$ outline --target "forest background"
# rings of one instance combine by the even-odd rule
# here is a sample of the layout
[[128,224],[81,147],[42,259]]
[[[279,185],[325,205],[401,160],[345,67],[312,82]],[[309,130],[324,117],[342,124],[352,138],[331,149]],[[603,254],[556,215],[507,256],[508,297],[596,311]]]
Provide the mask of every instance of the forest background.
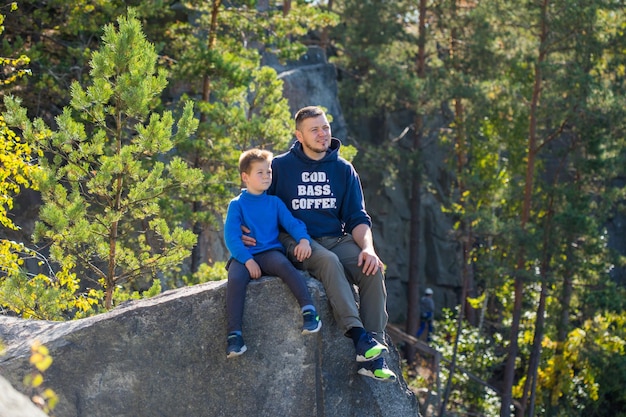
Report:
[[[462,1],[458,0],[194,1],[45,0],[8,3],[1,7],[2,115],[0,119],[0,223],[0,303],[4,312],[27,318],[70,320],[105,311],[128,299],[155,295],[164,289],[224,278],[223,259],[212,259],[198,237],[208,230],[219,230],[226,203],[240,187],[235,163],[241,150],[257,145],[282,152],[292,139],[292,118],[275,70],[263,64],[269,55],[284,62],[297,59],[311,43],[321,47],[338,70],[339,96],[348,130],[346,154],[360,171],[384,172],[385,183],[367,183],[369,196],[390,185],[401,187],[410,203],[406,332],[414,335],[419,323],[419,297],[426,281],[421,268],[422,198],[434,197],[454,226],[449,232],[458,244],[459,305],[441,315],[433,343],[453,364],[444,372],[445,394],[437,415],[626,416],[625,374],[625,261],[607,228],[624,216],[626,25],[623,0]],[[424,172],[424,149],[434,143],[446,152],[445,188]],[[32,236],[24,236],[12,219],[32,209]],[[42,204],[18,207],[13,204],[25,193],[37,194]],[[473,383],[457,366],[488,382],[489,387]]]

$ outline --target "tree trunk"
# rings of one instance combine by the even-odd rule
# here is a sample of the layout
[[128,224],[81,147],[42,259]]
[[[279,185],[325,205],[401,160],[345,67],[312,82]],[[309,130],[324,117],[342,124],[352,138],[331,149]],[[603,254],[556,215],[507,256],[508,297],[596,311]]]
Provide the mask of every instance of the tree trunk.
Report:
[[[532,198],[537,146],[537,134],[536,130],[537,120],[537,109],[541,94],[542,84],[542,66],[546,57],[545,45],[547,37],[547,9],[549,0],[544,0],[542,6],[540,43],[538,58],[534,70],[534,83],[529,114],[529,129],[525,183],[521,219],[521,231],[525,231],[529,220]],[[514,285],[514,302],[512,322],[510,332],[510,340],[507,359],[504,373],[503,388],[500,417],[510,417],[511,413],[510,408],[512,400],[512,390],[515,373],[515,362],[518,352],[518,341],[519,325],[522,312],[523,284],[523,274],[525,267],[525,253],[522,246],[518,255]]]
[[[531,381],[530,386],[530,393],[529,416],[532,417],[534,414],[534,402],[537,384],[538,369],[542,351],[542,342],[545,324],[545,309],[547,294],[547,290],[548,284],[546,278],[542,283],[539,306],[537,313],[537,320],[534,339],[534,344],[529,365],[528,377]],[[522,410],[526,403],[526,398],[524,398],[524,402],[522,406]]]
[[[541,289],[539,302],[536,314],[535,329],[532,352],[530,357],[527,374],[519,409],[517,410],[516,417],[524,417],[527,405],[529,412],[529,417],[534,416],[534,401],[537,383],[537,376],[542,350],[542,342],[545,325],[545,311],[550,277],[551,273],[552,249],[552,220],[554,216],[554,198],[551,196],[548,207],[544,229],[542,265],[541,266]],[[560,174],[560,170],[555,174],[554,185],[556,185]]]
[[520,406],[517,410],[516,417],[523,417],[525,412],[529,394],[532,395],[536,387],[536,381],[541,353],[542,351],[542,343],[545,318],[545,309],[547,293],[547,280],[546,273],[544,271],[539,302],[536,314],[535,330],[533,342],[533,346],[529,362],[527,375],[523,390],[523,395],[520,402]]
[[[461,300],[465,312],[465,316],[472,325],[476,326],[476,313],[467,300],[468,296],[474,296],[473,291],[474,285],[472,272],[469,267],[470,264],[469,259],[471,253],[473,237],[471,225],[470,227],[464,219],[460,228],[461,232],[460,240],[461,242],[461,270],[464,296]],[[468,204],[464,197],[466,189],[463,178],[463,171],[468,161],[466,137],[464,128],[465,122],[465,115],[462,99],[458,98],[454,99],[455,105],[456,143],[455,149],[456,151],[458,185],[459,203],[464,207]],[[454,52],[454,48],[450,50]]]
[[[423,116],[417,108],[418,115],[415,120],[415,127],[412,158],[414,163],[411,184],[410,215],[409,267],[408,288],[408,302],[406,332],[411,335],[416,335],[419,325],[419,314],[420,284],[421,278],[420,265],[421,225],[421,190],[422,186],[421,177],[421,140],[423,133]],[[425,21],[426,7],[426,0],[420,0],[419,9],[419,23],[418,56],[416,64],[416,71],[419,78],[425,78],[425,60],[426,54],[425,49],[426,27]],[[412,346],[408,346],[405,355],[408,363],[412,363],[415,355],[415,350]]]
[[[411,335],[415,336],[419,326],[419,317],[420,313],[419,308],[421,272],[420,267],[421,219],[421,170],[419,166],[420,160],[419,156],[415,154],[415,164],[413,176],[411,183],[410,214],[409,265],[408,294],[408,307],[406,328],[406,332]],[[409,363],[412,363],[415,353],[414,349],[410,346],[407,347],[406,358]],[[422,132],[416,131],[414,145],[419,146],[419,140]],[[421,123],[421,116],[417,117],[416,124]],[[417,154],[418,151],[413,151]]]
[[[476,324],[474,311],[467,301],[469,292],[473,285],[473,277],[469,269],[469,258],[471,250],[472,234],[471,226],[463,220],[460,229],[461,252],[459,255],[461,266],[462,289],[457,322],[456,334],[448,378],[442,400],[439,415],[444,417],[452,387],[452,383],[456,369],[457,357],[459,340],[462,334],[463,322],[466,312],[471,313],[470,322]],[[455,124],[456,128],[455,135],[455,142],[456,166],[458,186],[459,204],[464,207],[468,203],[464,199],[465,190],[464,171],[468,159],[467,152],[467,140],[465,132],[465,112],[462,99],[458,96],[454,101]],[[450,47],[450,58],[456,71],[461,71],[458,67],[459,52],[457,46],[457,31],[454,27],[451,32]],[[452,19],[456,21],[456,2],[453,2]]]
[[[330,43],[329,40],[329,31],[328,27],[324,27],[321,31],[320,40],[320,46],[324,51],[328,47]],[[329,0],[327,5],[327,9],[330,13],[331,12],[333,8],[333,0]]]
[[[214,0],[211,11],[211,21],[209,30],[208,45],[208,50],[212,50],[215,48],[217,37],[217,19],[219,12],[219,8],[221,5],[221,0]],[[204,74],[203,78],[203,82],[202,101],[208,102],[210,98],[211,88],[211,79],[209,74]],[[201,114],[201,122],[206,121],[206,116]]]
[[[452,382],[456,368],[458,346],[462,331],[462,325],[464,317],[465,303],[464,301],[467,297],[467,285],[464,281],[462,287],[461,302],[459,306],[459,311],[457,319],[457,325],[452,357],[449,372],[448,378],[442,400],[439,416],[444,416],[446,411],[447,403],[451,392]],[[461,255],[462,258],[465,255]]]
[[[190,268],[192,273],[197,272],[199,267],[205,260],[204,254],[208,252],[208,247],[204,244],[204,240],[201,238],[203,233],[205,233],[205,225],[200,222],[196,221],[192,228],[194,234],[198,237],[196,245],[192,248],[191,259],[191,264]],[[217,19],[219,12],[219,8],[221,5],[221,0],[214,0],[212,5],[211,14],[211,19],[208,42],[208,49],[211,50],[215,48],[217,37]],[[211,91],[211,79],[209,74],[204,74],[202,86],[202,101],[209,102]],[[192,212],[197,213],[203,209],[201,202],[194,202],[192,205]],[[193,165],[194,168],[201,168],[197,153]],[[200,123],[205,123],[207,120],[206,114],[200,113]]]
[[[560,302],[561,307],[560,318],[557,324],[556,347],[554,357],[554,361],[562,361],[564,352],[564,343],[566,342],[570,325],[570,309],[573,293],[573,280],[569,271],[565,274],[564,278]],[[561,386],[558,382],[552,388],[550,397],[551,401],[546,413],[547,417],[558,414],[558,399],[561,393]],[[555,370],[554,381],[561,381],[565,376],[562,375],[562,367],[555,365]]]

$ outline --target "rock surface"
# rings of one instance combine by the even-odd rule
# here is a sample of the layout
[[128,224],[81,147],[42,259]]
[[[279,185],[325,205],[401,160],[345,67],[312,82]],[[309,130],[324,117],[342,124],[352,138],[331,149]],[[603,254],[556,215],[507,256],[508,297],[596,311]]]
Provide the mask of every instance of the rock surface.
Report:
[[[33,321],[0,316],[0,336],[6,347],[6,354],[0,357],[0,373],[20,391],[23,376],[30,370],[29,357],[31,344],[37,339],[48,347],[54,362],[45,373],[45,385],[57,393],[60,402],[54,410],[55,417],[181,417],[248,416],[331,417],[419,416],[417,400],[401,378],[395,383],[383,383],[357,374],[352,342],[342,335],[334,320],[323,288],[317,280],[306,278],[323,322],[321,333],[303,336],[300,332],[301,318],[298,305],[286,286],[277,278],[265,278],[249,284],[244,319],[244,335],[249,351],[240,357],[226,360],[225,351],[225,280],[169,291],[153,298],[133,302],[97,316],[70,322]],[[392,345],[387,360],[392,369],[400,376],[398,352]]]
[[45,413],[38,408],[24,395],[15,390],[8,381],[1,377],[0,378],[0,417],[48,417]]

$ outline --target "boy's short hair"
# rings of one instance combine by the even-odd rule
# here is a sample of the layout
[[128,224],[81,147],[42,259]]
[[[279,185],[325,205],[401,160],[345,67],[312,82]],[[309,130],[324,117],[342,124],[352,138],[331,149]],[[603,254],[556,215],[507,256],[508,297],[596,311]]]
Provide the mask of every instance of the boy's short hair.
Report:
[[239,170],[240,174],[244,172],[248,174],[250,173],[251,166],[253,162],[266,161],[270,163],[273,157],[272,152],[266,150],[262,150],[257,148],[253,148],[243,152],[240,156],[239,161]]
[[298,110],[295,116],[295,120],[296,130],[298,130],[302,121],[306,119],[320,116],[325,115],[324,111],[321,107],[317,106],[307,106]]

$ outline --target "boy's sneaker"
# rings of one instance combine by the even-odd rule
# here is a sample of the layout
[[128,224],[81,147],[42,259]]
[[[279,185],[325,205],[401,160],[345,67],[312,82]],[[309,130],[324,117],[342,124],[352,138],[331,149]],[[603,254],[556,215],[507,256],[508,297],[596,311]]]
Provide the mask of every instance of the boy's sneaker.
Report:
[[309,334],[318,332],[322,328],[322,323],[316,310],[312,309],[306,309],[302,314],[303,320],[302,334]]
[[227,340],[227,358],[232,358],[241,355],[246,352],[247,348],[244,343],[243,337],[238,334],[234,333],[228,335]]
[[383,357],[378,357],[380,358],[370,361],[364,362],[360,362],[359,365],[358,374],[370,377],[377,380],[387,382],[393,382],[396,380],[396,376],[394,372],[389,369],[385,360]]
[[366,333],[362,335],[358,342],[356,346],[356,358],[357,362],[362,362],[371,361],[379,357],[383,353],[388,351],[388,348],[373,338],[370,332],[366,332]]

